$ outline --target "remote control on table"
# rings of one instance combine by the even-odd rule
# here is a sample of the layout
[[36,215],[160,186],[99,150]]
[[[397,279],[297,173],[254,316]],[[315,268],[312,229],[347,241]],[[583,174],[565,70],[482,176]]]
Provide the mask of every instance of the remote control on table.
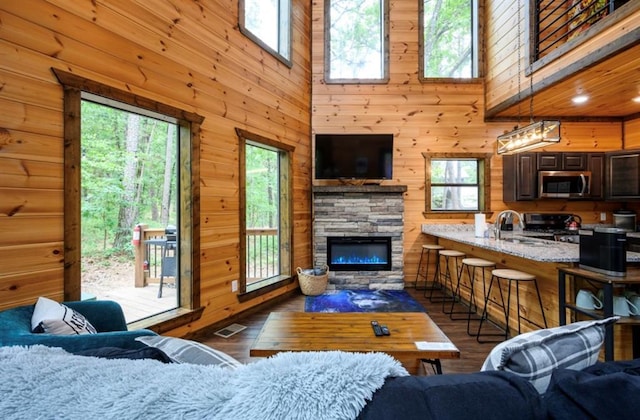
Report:
[[385,325],[383,325],[380,327],[383,334],[383,335],[388,336],[390,335],[390,332],[387,326]]
[[375,321],[371,321],[371,323],[374,333],[376,336],[380,336],[384,335],[381,327],[378,323],[378,322],[374,320]]

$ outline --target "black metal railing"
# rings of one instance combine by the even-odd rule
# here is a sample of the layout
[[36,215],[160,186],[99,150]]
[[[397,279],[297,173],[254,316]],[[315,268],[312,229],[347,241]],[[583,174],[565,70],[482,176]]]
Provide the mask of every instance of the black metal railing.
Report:
[[599,21],[610,15],[630,0],[535,0],[536,9],[534,15],[534,44],[535,54],[534,61],[544,57],[559,46],[569,41],[589,28]]

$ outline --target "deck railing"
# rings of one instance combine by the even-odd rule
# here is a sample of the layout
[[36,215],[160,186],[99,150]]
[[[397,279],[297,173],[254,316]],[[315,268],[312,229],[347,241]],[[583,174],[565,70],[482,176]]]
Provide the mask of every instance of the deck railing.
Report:
[[536,9],[534,15],[534,42],[535,54],[534,61],[544,57],[559,46],[574,38],[600,20],[611,14],[630,0],[591,0],[587,2],[578,0],[569,1],[565,0],[535,0]]
[[279,275],[278,232],[277,228],[257,228],[253,229],[247,229],[246,247],[247,253],[246,272],[247,284],[271,277]]
[[[247,229],[247,237],[246,241],[247,257],[246,274],[247,284],[271,277],[279,275],[278,230],[274,228]],[[161,274],[164,248],[162,242],[166,237],[164,228],[149,228],[140,224],[141,229],[140,244],[134,247],[135,259],[135,287],[143,287],[152,282],[158,282]]]

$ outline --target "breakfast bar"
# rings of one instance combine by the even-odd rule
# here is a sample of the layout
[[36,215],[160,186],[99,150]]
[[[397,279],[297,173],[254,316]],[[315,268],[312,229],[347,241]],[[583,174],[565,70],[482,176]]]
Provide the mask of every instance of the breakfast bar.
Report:
[[[446,248],[464,252],[467,257],[476,257],[495,262],[498,268],[508,268],[527,272],[535,275],[537,279],[546,319],[550,328],[561,325],[566,321],[560,314],[560,308],[564,306],[559,297],[559,271],[565,272],[577,267],[580,257],[579,244],[541,239],[535,234],[524,231],[502,232],[501,239],[497,240],[493,237],[476,237],[473,224],[422,224],[422,232],[426,237],[426,243],[436,243]],[[615,348],[616,359],[632,358],[631,328],[622,328],[628,324],[614,326],[616,339]],[[524,298],[521,302],[520,309],[528,314],[533,321],[540,323],[543,319],[537,304],[535,290],[524,290]],[[640,263],[640,253],[627,252],[627,262],[634,264]],[[483,282],[476,282],[474,288],[476,296],[484,296]],[[500,319],[499,313],[489,305],[488,312],[490,318]],[[510,325],[516,325],[515,308],[510,308]],[[523,331],[535,329],[533,325],[523,324]],[[575,292],[569,288],[566,293],[571,297]],[[479,310],[483,310],[483,303],[478,300]],[[468,298],[469,294],[463,295],[462,299]],[[618,342],[624,340],[623,344]]]

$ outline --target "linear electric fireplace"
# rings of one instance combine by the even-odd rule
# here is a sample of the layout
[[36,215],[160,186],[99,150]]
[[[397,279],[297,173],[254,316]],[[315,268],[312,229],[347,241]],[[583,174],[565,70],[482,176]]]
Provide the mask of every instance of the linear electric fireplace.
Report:
[[349,236],[347,237],[327,237],[327,258],[329,269],[335,271],[380,271],[391,270],[391,237],[371,237]]

